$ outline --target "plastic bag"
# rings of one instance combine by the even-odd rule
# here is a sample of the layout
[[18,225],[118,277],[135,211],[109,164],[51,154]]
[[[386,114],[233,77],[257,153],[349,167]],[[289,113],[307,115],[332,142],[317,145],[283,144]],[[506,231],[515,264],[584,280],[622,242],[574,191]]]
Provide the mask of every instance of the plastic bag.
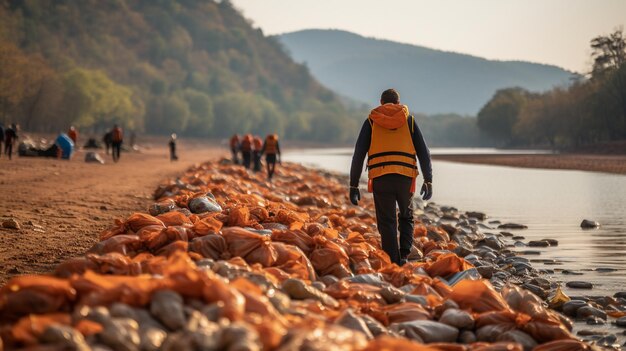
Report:
[[479,313],[491,311],[500,311],[507,310],[508,306],[500,294],[498,294],[488,281],[482,280],[463,280],[455,285],[450,293],[449,298],[454,301],[463,309]]
[[250,263],[259,263],[265,267],[272,266],[276,261],[277,255],[276,251],[272,245],[270,237],[254,233],[239,227],[226,227],[222,232],[228,246],[228,250],[232,255],[241,257]]
[[190,251],[199,253],[206,258],[210,258],[216,260],[229,260],[232,256],[228,250],[228,246],[225,239],[222,235],[209,234],[207,235],[195,238],[191,241],[189,247]]

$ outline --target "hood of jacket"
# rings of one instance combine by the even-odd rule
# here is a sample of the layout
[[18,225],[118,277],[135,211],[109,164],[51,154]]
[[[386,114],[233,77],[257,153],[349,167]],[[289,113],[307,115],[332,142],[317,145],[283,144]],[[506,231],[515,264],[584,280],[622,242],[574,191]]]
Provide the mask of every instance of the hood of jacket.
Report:
[[405,105],[388,103],[380,106],[374,109],[370,113],[369,118],[376,124],[384,128],[389,129],[396,129],[400,127],[406,123],[406,119],[409,114],[408,107]]

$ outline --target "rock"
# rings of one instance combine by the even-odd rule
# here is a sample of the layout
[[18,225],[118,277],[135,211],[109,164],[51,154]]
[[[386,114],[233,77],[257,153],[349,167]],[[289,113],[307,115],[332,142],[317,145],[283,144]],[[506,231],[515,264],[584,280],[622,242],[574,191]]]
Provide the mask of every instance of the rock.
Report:
[[452,308],[448,308],[450,309],[445,310],[439,319],[439,322],[443,323],[450,326],[460,329],[473,329],[474,325],[474,319],[471,314],[465,311]]
[[99,339],[105,344],[115,350],[130,351],[139,350],[140,338],[138,331],[138,325],[136,321],[125,318],[114,318],[104,326],[103,331],[99,335]]
[[600,336],[609,334],[607,333],[609,332],[602,330],[596,330],[584,329],[577,332],[577,335],[581,336],[585,336],[600,335]]
[[558,240],[549,238],[544,238],[546,239],[541,239],[541,241],[545,241],[546,242],[551,246],[558,246]]
[[520,252],[523,255],[541,255],[541,252],[536,250],[525,250]]
[[596,228],[600,227],[600,225],[598,222],[591,220],[590,220],[585,219],[581,222],[580,227],[585,229]]
[[57,347],[63,349],[81,351],[92,350],[87,344],[82,334],[74,328],[67,326],[53,324],[47,328],[40,337],[39,341],[45,344],[53,344]]
[[617,326],[626,328],[626,315],[625,317],[621,317],[617,319],[616,319],[615,323]]
[[525,240],[525,237],[523,236],[512,236],[511,239],[514,240],[518,241],[523,240]]
[[576,316],[577,312],[578,309],[584,307],[582,306],[587,306],[587,302],[580,300],[572,300],[568,301],[563,304],[561,309],[564,314],[568,316]]
[[465,330],[464,332],[463,330],[459,336],[459,341],[464,344],[471,344],[476,342],[477,340],[476,335],[471,331]]
[[162,323],[171,330],[178,330],[185,326],[186,322],[183,307],[183,300],[182,296],[175,292],[170,290],[160,290],[153,294],[152,300],[150,306],[150,312]]
[[396,323],[391,325],[391,329],[400,333],[404,333],[407,338],[414,340],[421,341],[425,343],[442,342],[446,342],[450,343],[456,341],[458,337],[459,331],[458,329],[442,323],[428,320],[415,320],[410,322]]
[[596,272],[603,273],[608,273],[617,271],[617,269],[608,267],[599,267],[595,269]]
[[[586,324],[589,325],[604,325],[605,323],[606,322],[602,319],[596,316],[591,316],[586,319]],[[582,308],[578,310],[582,310]]]
[[200,213],[213,212],[221,212],[222,210],[221,206],[217,202],[215,198],[211,193],[207,193],[206,196],[202,196],[191,199],[188,203],[188,207],[191,212],[196,214]]
[[597,308],[587,305],[583,306],[576,311],[576,317],[580,319],[586,319],[590,317],[595,317],[600,318],[603,320],[607,320],[607,313]]
[[616,298],[625,298],[626,300],[626,291],[622,291],[615,293],[613,296]]
[[596,341],[596,345],[603,347],[610,347],[614,344],[615,344],[617,340],[617,336],[613,334],[609,334],[605,336],[604,336]]
[[333,298],[329,295],[314,288],[308,285],[301,280],[292,278],[290,279],[286,279],[282,284],[281,290],[291,297],[293,299],[312,299],[317,300],[327,306],[335,308],[339,306],[339,303]]
[[566,269],[565,269],[560,273],[568,275],[583,275],[583,273],[578,272]]
[[494,236],[488,236],[483,240],[478,243],[478,245],[484,245],[498,251],[503,249],[505,245],[504,244],[501,240]]
[[526,283],[521,286],[525,289],[528,290],[542,299],[546,299],[548,296],[548,292],[539,286],[532,284],[528,283]]
[[355,314],[352,310],[348,308],[342,312],[342,313],[334,323],[364,334],[367,339],[373,339],[374,337],[372,333],[363,319],[359,316]]
[[529,228],[525,225],[514,223],[506,223],[498,226],[498,229],[526,229]]
[[472,218],[479,219],[477,220],[484,221],[486,218],[487,220],[487,215],[484,213],[476,211],[470,211],[466,212],[467,217]]
[[547,242],[542,240],[540,241],[529,241],[528,244],[529,247],[547,247],[551,245]]
[[389,332],[386,327],[377,320],[374,318],[366,314],[360,316],[362,320],[363,320],[374,337],[376,337],[380,335],[385,335],[389,333]]
[[18,230],[21,229],[20,223],[16,220],[12,218],[11,218],[2,222],[2,226],[3,228],[12,229]]
[[589,282],[579,281],[571,281],[566,283],[566,286],[570,288],[581,289],[591,289],[593,288],[593,284]]

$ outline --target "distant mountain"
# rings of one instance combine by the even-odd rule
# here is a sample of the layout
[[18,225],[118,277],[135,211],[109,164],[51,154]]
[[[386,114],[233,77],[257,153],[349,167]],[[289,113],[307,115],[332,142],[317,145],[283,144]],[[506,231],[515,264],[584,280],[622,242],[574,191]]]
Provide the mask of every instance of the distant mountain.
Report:
[[532,91],[545,91],[557,85],[567,85],[574,73],[555,66],[517,61],[495,61],[468,55],[431,49],[424,47],[364,37],[353,33],[337,30],[305,30],[277,36],[296,61],[306,63],[315,77],[326,86],[345,96],[371,104],[376,104],[382,90],[393,87],[399,90],[403,102],[408,104],[413,111],[429,114],[443,113],[476,114],[498,89],[516,86]]

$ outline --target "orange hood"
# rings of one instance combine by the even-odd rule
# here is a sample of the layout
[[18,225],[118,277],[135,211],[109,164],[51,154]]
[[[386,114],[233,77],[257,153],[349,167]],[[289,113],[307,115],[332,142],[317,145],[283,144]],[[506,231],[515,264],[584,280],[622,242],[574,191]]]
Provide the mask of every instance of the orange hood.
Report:
[[380,106],[376,108],[371,111],[369,117],[373,122],[382,127],[388,129],[396,129],[400,127],[405,123],[406,123],[406,119],[409,115],[408,108],[406,105],[388,103]]

